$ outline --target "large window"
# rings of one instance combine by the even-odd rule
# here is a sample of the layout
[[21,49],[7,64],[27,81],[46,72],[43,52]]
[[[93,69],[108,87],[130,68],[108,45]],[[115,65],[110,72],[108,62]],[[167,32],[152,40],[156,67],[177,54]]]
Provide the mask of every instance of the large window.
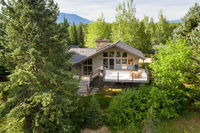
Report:
[[103,59],[103,64],[105,68],[108,68],[108,59]]
[[122,69],[122,67],[125,68],[127,66],[133,66],[134,62],[134,58],[132,59],[133,58],[128,58],[128,54],[127,52],[115,51],[117,52],[111,51],[106,51],[108,52],[104,52],[103,55],[103,64],[104,68],[111,69]]
[[103,55],[103,57],[108,57],[108,52],[104,52]]
[[116,64],[119,65],[121,64],[121,59],[116,59]]
[[109,57],[114,57],[114,52],[109,52]]
[[121,57],[121,52],[117,52],[116,55],[116,57]]
[[128,65],[133,65],[133,59],[128,59]]
[[90,75],[91,74],[93,70],[92,69],[92,59],[90,59],[86,61],[83,63],[83,74],[86,75]]
[[125,65],[127,64],[127,59],[122,59],[122,64]]
[[127,57],[127,53],[125,52],[123,52],[122,57]]
[[114,69],[114,63],[115,65],[114,61],[115,53],[114,51],[110,51],[108,52],[104,52],[103,55],[103,64],[104,68],[110,69]]

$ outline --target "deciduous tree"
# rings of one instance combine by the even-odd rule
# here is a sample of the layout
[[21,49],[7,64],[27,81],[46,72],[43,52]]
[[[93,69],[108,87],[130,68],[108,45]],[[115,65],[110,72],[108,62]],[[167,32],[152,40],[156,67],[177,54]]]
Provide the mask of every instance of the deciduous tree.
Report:
[[91,23],[88,27],[88,32],[86,36],[86,47],[91,48],[95,48],[96,46],[96,40],[101,39],[108,39],[108,40],[110,39],[111,31],[111,25],[105,22],[105,19],[103,15],[98,19],[97,20],[97,21]]

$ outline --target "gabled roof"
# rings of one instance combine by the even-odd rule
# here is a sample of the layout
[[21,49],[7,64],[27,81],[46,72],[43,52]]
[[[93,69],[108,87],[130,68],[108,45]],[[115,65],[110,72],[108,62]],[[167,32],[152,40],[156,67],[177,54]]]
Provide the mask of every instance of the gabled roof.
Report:
[[89,58],[91,58],[96,55],[103,52],[104,51],[110,48],[115,47],[116,47],[132,54],[142,59],[145,59],[144,54],[139,50],[132,47],[121,41],[119,41],[115,42],[115,43],[111,45],[107,45],[101,49],[97,51],[95,50],[97,49],[91,48],[74,48],[70,49],[70,51],[76,53],[72,58],[71,60],[73,64],[81,63],[82,62],[88,59]]
[[88,57],[96,53],[96,49],[94,48],[72,48],[68,51],[75,53],[75,55],[71,58],[71,62],[74,63],[76,63],[87,58]]

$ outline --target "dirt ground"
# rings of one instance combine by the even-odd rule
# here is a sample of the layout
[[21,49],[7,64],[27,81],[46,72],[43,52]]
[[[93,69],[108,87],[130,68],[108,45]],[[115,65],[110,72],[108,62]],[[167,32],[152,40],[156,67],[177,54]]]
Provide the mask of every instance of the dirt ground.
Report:
[[82,133],[111,133],[111,131],[105,126],[101,127],[103,128],[97,130],[85,129],[80,132]]

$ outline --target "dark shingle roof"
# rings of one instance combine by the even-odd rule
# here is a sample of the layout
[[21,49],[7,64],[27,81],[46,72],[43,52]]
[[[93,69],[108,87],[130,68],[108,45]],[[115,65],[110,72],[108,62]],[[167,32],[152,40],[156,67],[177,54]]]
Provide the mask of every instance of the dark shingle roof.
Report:
[[96,49],[94,48],[72,48],[68,51],[75,53],[75,55],[71,58],[71,62],[74,63],[76,63],[87,58],[88,57],[96,53]]
[[126,51],[143,59],[145,59],[144,54],[139,50],[132,47],[121,41],[119,41],[111,45],[107,45],[101,49],[97,51],[95,50],[97,49],[91,48],[74,48],[70,49],[70,51],[76,53],[72,58],[71,60],[73,64],[79,63],[100,53],[107,49],[114,47],[117,47],[124,50],[125,51]]
[[125,43],[121,41],[120,41],[114,45],[122,49],[124,49],[124,50],[129,52],[143,59],[145,58],[143,53],[139,50],[130,46]]

